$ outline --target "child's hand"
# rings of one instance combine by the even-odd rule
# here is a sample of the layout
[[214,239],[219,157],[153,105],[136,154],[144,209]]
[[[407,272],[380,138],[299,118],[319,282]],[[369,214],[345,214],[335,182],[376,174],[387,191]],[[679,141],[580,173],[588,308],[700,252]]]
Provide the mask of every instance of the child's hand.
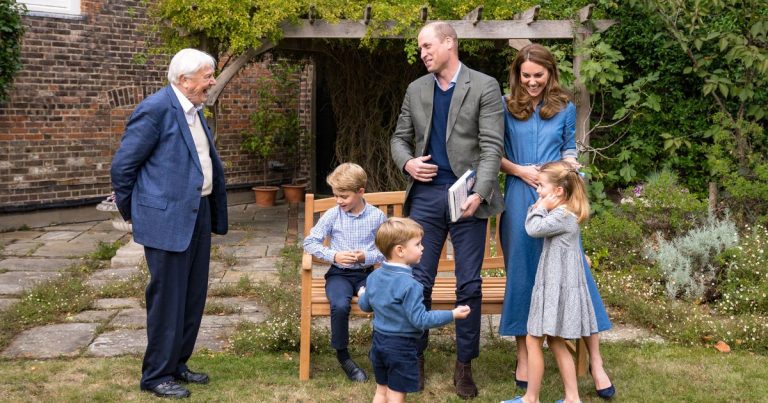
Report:
[[366,289],[365,286],[361,286],[358,290],[357,295],[360,296],[365,293]]
[[550,211],[562,203],[559,197],[553,194],[550,194],[540,199],[540,206]]
[[334,262],[338,264],[347,265],[351,265],[357,262],[358,257],[356,253],[352,251],[340,251],[335,254],[334,258]]
[[356,257],[356,262],[359,263],[364,263],[365,261],[365,253],[361,250],[356,250],[351,252],[354,253]]
[[454,320],[455,319],[463,319],[467,318],[471,311],[468,305],[462,305],[458,306],[452,310]]

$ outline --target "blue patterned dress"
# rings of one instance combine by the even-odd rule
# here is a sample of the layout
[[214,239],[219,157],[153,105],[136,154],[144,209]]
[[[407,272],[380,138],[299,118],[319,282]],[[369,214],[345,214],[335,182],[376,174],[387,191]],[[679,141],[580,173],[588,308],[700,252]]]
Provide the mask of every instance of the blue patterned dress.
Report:
[[[501,242],[505,259],[507,283],[499,330],[501,335],[512,336],[526,335],[531,296],[543,243],[542,239],[531,238],[525,231],[525,221],[528,209],[537,200],[538,196],[535,189],[516,176],[507,174],[504,194],[505,210],[501,218]],[[575,132],[576,110],[575,106],[569,102],[566,108],[547,120],[540,118],[538,105],[531,117],[525,121],[519,121],[508,112],[504,99],[505,131],[505,157],[517,165],[541,165],[547,162],[560,160],[565,156],[576,156]],[[585,275],[597,322],[597,331],[604,331],[611,328],[611,324],[586,261],[584,259]]]

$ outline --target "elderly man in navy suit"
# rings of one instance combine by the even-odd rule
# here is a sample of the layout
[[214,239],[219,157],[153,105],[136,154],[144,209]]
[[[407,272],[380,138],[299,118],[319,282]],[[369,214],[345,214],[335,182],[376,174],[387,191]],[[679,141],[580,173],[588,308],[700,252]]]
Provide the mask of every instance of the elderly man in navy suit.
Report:
[[226,193],[223,167],[215,148],[211,133],[201,110],[209,88],[215,84],[215,61],[209,54],[193,49],[183,49],[172,58],[168,71],[170,84],[142,101],[129,118],[120,146],[112,161],[111,176],[118,209],[125,220],[132,222],[134,241],[145,246],[145,255],[151,277],[146,290],[147,328],[148,343],[143,362],[140,388],[161,397],[184,398],[190,395],[189,390],[178,382],[204,384],[209,381],[208,375],[191,371],[186,364],[193,351],[204,309],[207,291],[211,241],[211,233],[226,234],[228,225]]

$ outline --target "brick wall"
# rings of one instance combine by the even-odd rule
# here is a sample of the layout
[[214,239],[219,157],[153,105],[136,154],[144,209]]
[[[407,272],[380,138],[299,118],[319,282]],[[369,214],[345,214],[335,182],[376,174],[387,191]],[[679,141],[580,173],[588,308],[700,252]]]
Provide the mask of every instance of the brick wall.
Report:
[[[164,85],[169,58],[165,56],[146,57],[147,41],[140,29],[146,18],[140,1],[81,0],[81,17],[63,18],[30,15],[23,17],[26,30],[22,51],[23,68],[17,75],[8,101],[0,105],[0,213],[95,202],[111,193],[109,171],[111,158],[119,144],[126,120],[138,102]],[[252,109],[252,83],[264,70],[264,65],[256,63],[244,69],[222,93],[217,124],[217,145],[227,168],[227,183],[233,185],[257,183],[265,179],[257,159],[240,151],[240,134]],[[286,182],[286,172],[271,172],[270,179]],[[308,111],[309,99],[303,95],[301,108]],[[308,173],[310,158],[303,158],[304,170]],[[310,65],[298,79],[305,82]]]

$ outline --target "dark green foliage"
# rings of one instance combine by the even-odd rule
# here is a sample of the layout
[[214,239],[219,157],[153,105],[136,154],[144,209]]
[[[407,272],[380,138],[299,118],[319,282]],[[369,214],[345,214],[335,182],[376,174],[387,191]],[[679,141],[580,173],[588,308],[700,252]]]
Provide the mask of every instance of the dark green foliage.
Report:
[[633,266],[644,262],[641,252],[643,241],[643,235],[640,226],[635,222],[616,215],[610,210],[588,220],[582,231],[584,251],[591,258],[591,266],[593,270],[617,270]]
[[0,0],[0,102],[5,101],[9,90],[12,84],[14,75],[22,66],[20,58],[21,48],[21,40],[25,30],[22,22],[21,15],[26,9],[25,5],[19,4],[14,0]]
[[645,183],[634,188],[628,188],[623,193],[623,200],[620,208],[623,215],[636,224],[640,225],[645,234],[649,235],[659,232],[667,239],[683,234],[704,222],[707,216],[707,206],[686,188],[679,184],[677,175],[670,171],[665,170],[650,176]]

